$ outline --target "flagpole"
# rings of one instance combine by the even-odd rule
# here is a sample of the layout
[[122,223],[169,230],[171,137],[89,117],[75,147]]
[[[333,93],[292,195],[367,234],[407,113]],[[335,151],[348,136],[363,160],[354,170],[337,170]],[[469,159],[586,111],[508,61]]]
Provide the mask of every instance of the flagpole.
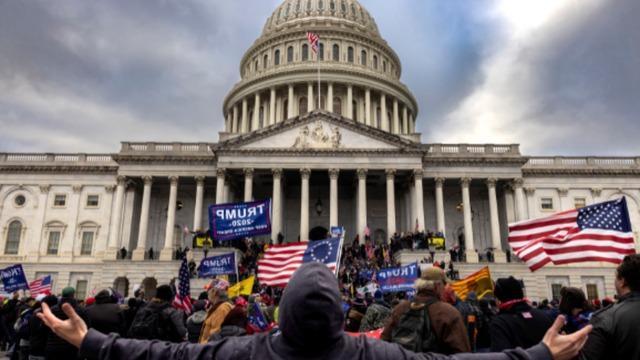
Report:
[[318,46],[316,54],[317,55],[318,73],[318,106],[317,110],[321,110],[321,91],[320,72],[320,52],[319,39],[318,41]]

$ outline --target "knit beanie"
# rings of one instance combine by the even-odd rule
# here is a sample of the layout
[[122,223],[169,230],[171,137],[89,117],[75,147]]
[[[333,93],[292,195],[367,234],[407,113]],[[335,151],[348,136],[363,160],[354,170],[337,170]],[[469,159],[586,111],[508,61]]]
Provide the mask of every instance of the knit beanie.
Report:
[[520,299],[524,297],[522,286],[520,282],[512,276],[508,278],[501,278],[497,280],[495,285],[494,294],[501,302],[505,302],[511,300]]

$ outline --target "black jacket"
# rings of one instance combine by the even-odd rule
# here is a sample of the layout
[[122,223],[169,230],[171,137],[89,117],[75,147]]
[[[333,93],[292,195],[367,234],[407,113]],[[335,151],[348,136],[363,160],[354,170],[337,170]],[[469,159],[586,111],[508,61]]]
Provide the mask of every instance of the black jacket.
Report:
[[491,351],[501,351],[518,347],[527,348],[539,343],[553,323],[552,319],[540,310],[533,308],[524,302],[514,304],[509,310],[501,310],[499,314],[493,318],[490,328],[491,340]]
[[[78,350],[73,346],[53,333],[47,328],[48,332],[47,337],[47,341],[45,349],[47,359],[62,359],[67,360],[76,358]],[[59,304],[51,308],[51,312],[57,317],[63,320],[68,318],[61,308],[64,303],[69,303],[82,319],[86,322],[89,328],[91,324],[84,309],[78,305],[75,299],[62,298]]]
[[186,359],[363,359],[410,359],[443,360],[448,359],[467,360],[552,359],[548,350],[544,345],[539,345],[527,350],[515,350],[499,354],[473,354],[449,356],[432,354],[416,354],[405,350],[398,345],[368,338],[362,336],[355,338],[346,335],[343,330],[343,318],[337,280],[332,272],[324,265],[317,263],[310,263],[300,267],[288,284],[280,303],[280,334],[263,334],[251,336],[231,337],[204,345],[185,343],[177,344],[125,339],[121,339],[114,335],[107,336],[93,330],[89,331],[82,343],[80,351],[82,356],[92,359]]
[[37,309],[29,320],[30,342],[29,354],[35,356],[45,356],[45,349],[46,347],[49,329],[37,316],[41,309]]
[[593,314],[590,322],[593,326],[593,330],[590,334],[580,356],[581,360],[612,359],[640,359],[640,292],[633,292],[621,298],[618,303],[607,307]]
[[124,311],[118,304],[112,303],[107,303],[97,304],[97,303],[86,308],[87,315],[91,322],[91,327],[105,334],[116,333],[122,336],[126,335],[127,330],[126,325],[126,320]]

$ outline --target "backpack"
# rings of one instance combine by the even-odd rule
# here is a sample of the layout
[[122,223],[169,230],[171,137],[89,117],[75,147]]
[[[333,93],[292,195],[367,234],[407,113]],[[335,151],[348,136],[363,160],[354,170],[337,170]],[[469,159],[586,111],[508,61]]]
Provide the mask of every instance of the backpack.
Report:
[[160,340],[175,341],[177,336],[170,319],[165,313],[165,309],[169,308],[170,304],[165,304],[159,307],[147,305],[140,309],[136,314],[128,332],[128,337],[136,339],[145,339],[150,340],[155,339]]
[[415,309],[411,306],[409,310],[401,317],[397,325],[393,328],[391,336],[391,341],[400,345],[406,349],[415,352],[435,352],[437,349],[437,339],[431,328],[431,323],[428,312],[430,306],[438,301],[437,299],[429,299],[423,308],[419,309]]

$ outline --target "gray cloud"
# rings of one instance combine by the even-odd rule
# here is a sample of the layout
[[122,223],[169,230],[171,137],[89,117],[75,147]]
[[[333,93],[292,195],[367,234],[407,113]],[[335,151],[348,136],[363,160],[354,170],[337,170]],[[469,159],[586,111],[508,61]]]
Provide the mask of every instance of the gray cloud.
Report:
[[[238,64],[242,55],[260,33],[264,22],[280,1],[275,0],[233,1],[209,0],[155,1],[83,1],[79,0],[29,1],[0,1],[0,145],[0,151],[116,151],[120,140],[215,141],[223,123],[221,106],[223,98],[239,77]],[[569,2],[562,13],[514,48],[507,45],[507,25],[491,11],[495,1],[385,0],[361,0],[376,19],[382,33],[403,60],[403,81],[411,88],[420,104],[420,128],[426,141],[518,142],[527,153],[564,154],[638,154],[634,140],[640,136],[638,121],[640,90],[640,30],[635,19],[640,14],[638,1],[620,0],[609,6],[585,7],[579,2]],[[510,51],[509,61],[494,62]],[[487,102],[488,95],[498,98]]]

